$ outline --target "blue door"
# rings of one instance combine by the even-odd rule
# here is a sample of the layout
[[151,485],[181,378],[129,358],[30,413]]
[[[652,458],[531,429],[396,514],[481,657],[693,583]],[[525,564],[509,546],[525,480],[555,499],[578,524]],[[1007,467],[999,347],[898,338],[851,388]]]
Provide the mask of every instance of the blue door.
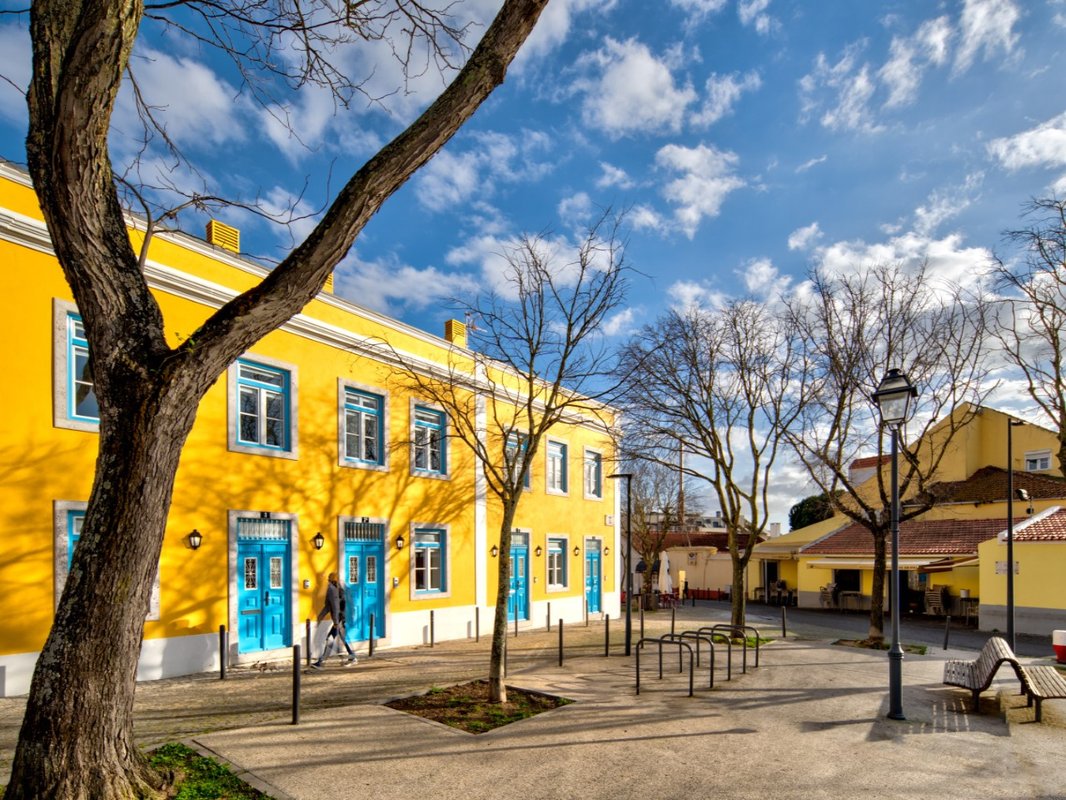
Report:
[[384,525],[364,521],[360,522],[348,521],[344,527],[344,577],[347,599],[346,620],[347,638],[352,641],[365,641],[370,639],[370,617],[374,616],[374,636],[379,639],[385,635],[384,605],[384,546],[385,536]]
[[238,652],[244,653],[283,648],[291,645],[291,585],[289,531],[289,520],[251,519],[238,519],[238,558],[237,562],[238,604]]
[[524,534],[513,533],[510,555],[510,584],[508,602],[508,621],[529,619],[528,574],[528,536]]
[[585,593],[588,613],[599,613],[601,609],[601,561],[600,542],[596,540],[590,540],[586,543],[585,558]]

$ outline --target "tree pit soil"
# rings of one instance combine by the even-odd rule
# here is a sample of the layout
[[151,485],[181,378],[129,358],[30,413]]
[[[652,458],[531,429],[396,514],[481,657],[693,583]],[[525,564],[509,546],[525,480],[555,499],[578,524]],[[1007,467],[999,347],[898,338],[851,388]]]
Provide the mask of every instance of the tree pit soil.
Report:
[[575,702],[569,699],[514,687],[507,686],[507,702],[502,704],[489,701],[489,682],[485,679],[448,687],[434,687],[424,694],[399,699],[384,703],[388,707],[438,722],[474,734],[483,733],[506,725]]

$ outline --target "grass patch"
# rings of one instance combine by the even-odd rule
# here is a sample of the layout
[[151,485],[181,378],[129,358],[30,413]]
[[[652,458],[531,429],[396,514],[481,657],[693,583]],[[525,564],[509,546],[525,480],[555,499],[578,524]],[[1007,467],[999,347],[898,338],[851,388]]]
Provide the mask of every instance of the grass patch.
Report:
[[268,795],[250,787],[213,759],[203,756],[182,744],[168,744],[148,753],[149,763],[159,771],[171,771],[178,777],[172,795],[175,800],[270,800]]
[[384,704],[391,708],[433,720],[472,733],[482,733],[574,702],[569,699],[511,687],[507,687],[508,702],[503,704],[489,702],[489,681],[481,680],[452,687],[434,687],[425,694],[392,701]]

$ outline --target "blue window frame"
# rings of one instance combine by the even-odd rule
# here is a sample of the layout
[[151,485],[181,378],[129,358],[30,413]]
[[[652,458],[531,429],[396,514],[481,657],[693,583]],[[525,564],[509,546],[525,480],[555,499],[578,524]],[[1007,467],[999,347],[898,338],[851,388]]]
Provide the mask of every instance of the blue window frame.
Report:
[[446,562],[447,534],[443,529],[420,529],[413,532],[413,585],[416,593],[440,593],[446,591]]
[[601,499],[603,495],[602,490],[602,455],[596,452],[588,450],[584,451],[584,493],[587,498]]
[[237,362],[238,399],[237,444],[255,446],[273,450],[287,451],[291,449],[291,384],[289,372],[249,361],[242,360]]
[[[512,476],[516,476],[528,447],[528,437],[522,434],[512,433],[508,435],[505,447],[505,467],[509,468]],[[524,489],[530,489],[531,483],[529,470],[527,469],[523,476],[522,485]]]
[[564,493],[568,492],[567,459],[567,444],[549,441],[547,447],[547,488],[549,492]]
[[67,556],[67,565],[68,573],[71,565],[75,547],[79,541],[84,521],[85,511],[67,511],[67,535],[68,539]]
[[89,357],[89,346],[81,316],[73,313],[67,313],[67,363],[68,367],[67,386],[68,407],[67,412],[70,419],[82,421],[99,422],[99,408],[95,392]]
[[549,587],[554,589],[563,588],[567,585],[567,568],[568,560],[566,556],[567,541],[563,538],[553,538],[548,538],[547,559],[547,577]]
[[349,388],[345,390],[344,409],[344,455],[346,460],[363,464],[380,465],[384,464],[382,442],[384,438],[383,415],[383,397],[369,392]]
[[446,454],[444,446],[445,436],[445,418],[443,412],[417,405],[414,410],[414,443],[413,452],[414,470],[422,472],[443,475],[447,473]]

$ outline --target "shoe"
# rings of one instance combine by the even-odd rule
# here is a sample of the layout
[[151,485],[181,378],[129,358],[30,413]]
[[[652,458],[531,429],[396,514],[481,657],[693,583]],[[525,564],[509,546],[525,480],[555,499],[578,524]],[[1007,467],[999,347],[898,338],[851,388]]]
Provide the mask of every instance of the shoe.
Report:
[[354,653],[348,657],[348,659],[344,662],[346,666],[350,666],[358,664],[358,658]]
[[310,665],[312,669],[317,670],[321,670],[325,667],[321,661],[316,661]]

